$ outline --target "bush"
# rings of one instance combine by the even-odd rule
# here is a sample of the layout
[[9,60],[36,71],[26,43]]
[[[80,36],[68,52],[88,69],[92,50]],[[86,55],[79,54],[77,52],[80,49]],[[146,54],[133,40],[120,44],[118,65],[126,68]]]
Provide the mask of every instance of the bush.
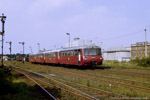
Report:
[[117,60],[113,60],[114,63],[119,63],[119,61]]
[[129,62],[134,63],[135,63],[140,66],[146,67],[150,67],[150,57],[146,58],[138,59],[140,58],[133,59]]

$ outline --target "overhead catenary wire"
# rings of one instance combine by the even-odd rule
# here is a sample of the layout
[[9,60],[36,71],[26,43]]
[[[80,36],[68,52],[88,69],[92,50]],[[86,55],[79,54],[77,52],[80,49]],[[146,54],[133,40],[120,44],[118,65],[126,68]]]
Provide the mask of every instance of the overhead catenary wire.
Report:
[[[107,40],[120,38],[132,35],[137,34],[141,34],[139,33],[144,31],[144,29],[142,30],[140,30],[136,32],[128,34],[123,35],[110,38],[100,39],[98,39],[102,41],[103,40]],[[150,29],[149,28],[149,30],[150,30]]]

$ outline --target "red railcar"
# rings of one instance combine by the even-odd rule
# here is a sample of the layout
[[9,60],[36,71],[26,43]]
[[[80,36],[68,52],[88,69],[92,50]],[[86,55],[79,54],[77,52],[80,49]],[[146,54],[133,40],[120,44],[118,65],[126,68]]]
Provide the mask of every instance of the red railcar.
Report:
[[16,60],[19,61],[23,61],[23,57],[21,56],[16,56]]
[[89,47],[85,46],[87,47],[81,47],[71,48],[65,49],[60,51],[60,64],[75,65],[83,66],[96,65],[101,65],[102,63],[103,58],[102,60],[101,48],[100,48],[96,46],[91,46],[93,47],[87,46]]
[[34,63],[36,62],[36,55],[34,54],[30,55],[29,56],[29,62]]
[[102,58],[101,49],[100,47],[94,46],[86,46],[82,47],[79,47],[65,48],[57,50],[53,50],[37,54],[34,56],[29,56],[29,62],[43,63],[52,64],[70,65],[86,66],[95,65],[101,65],[103,60]]
[[35,63],[39,63],[44,64],[45,62],[45,54],[43,53],[38,53],[37,55],[36,53],[36,58]]
[[44,52],[45,56],[45,63],[50,64],[59,64],[60,63],[59,52],[60,51],[56,50],[54,51],[50,51]]

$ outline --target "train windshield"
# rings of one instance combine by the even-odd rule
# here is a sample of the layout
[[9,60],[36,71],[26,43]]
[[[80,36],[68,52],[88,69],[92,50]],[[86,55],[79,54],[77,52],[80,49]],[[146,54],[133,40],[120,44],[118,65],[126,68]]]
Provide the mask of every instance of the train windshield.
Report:
[[90,50],[89,55],[96,55],[96,49],[95,50],[94,48],[89,50],[89,52]]
[[88,49],[84,49],[84,54],[85,56],[90,55],[101,55],[101,49],[99,48],[92,48]]
[[87,56],[88,54],[88,49],[84,49],[84,55]]
[[101,55],[101,49],[99,47],[97,50],[97,55]]

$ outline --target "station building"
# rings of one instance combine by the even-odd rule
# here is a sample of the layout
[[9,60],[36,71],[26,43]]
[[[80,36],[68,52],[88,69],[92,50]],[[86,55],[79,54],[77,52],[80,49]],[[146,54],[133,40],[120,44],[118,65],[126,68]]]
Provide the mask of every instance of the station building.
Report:
[[131,59],[136,59],[137,58],[141,59],[146,57],[145,52],[145,43],[146,43],[147,53],[147,57],[150,57],[150,42],[137,42],[136,44],[131,44]]

